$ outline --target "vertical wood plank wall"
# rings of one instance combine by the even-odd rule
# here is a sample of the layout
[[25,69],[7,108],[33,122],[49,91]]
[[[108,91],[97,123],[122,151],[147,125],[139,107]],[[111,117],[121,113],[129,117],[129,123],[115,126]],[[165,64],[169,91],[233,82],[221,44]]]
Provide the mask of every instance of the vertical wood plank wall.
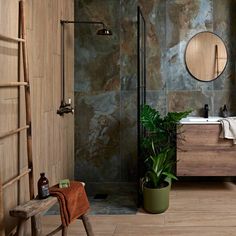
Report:
[[[74,170],[74,120],[73,115],[69,114],[62,117],[58,116],[56,112],[60,105],[61,52],[60,45],[60,19],[74,19],[74,0],[25,0],[26,5],[28,52],[31,84],[32,106],[32,126],[34,167],[35,187],[37,195],[36,183],[39,177],[40,172],[45,172],[51,185],[57,183],[59,179],[66,178],[73,178]],[[4,182],[16,176],[19,171],[24,171],[27,167],[26,145],[25,132],[20,133],[20,141],[18,144],[18,136],[16,135],[0,140],[0,182]],[[24,124],[24,98],[23,89],[11,88],[0,88],[0,134],[16,128],[19,123]],[[25,202],[28,198],[28,183],[26,176],[19,184],[15,184],[5,189],[3,194],[4,218],[4,223],[7,233],[15,226],[16,221],[8,215],[9,209],[17,205],[18,202]],[[8,43],[0,41],[0,82],[18,81],[17,67],[18,55],[17,51],[18,45],[14,43]],[[0,0],[0,34],[18,37],[18,0]],[[65,27],[66,44],[65,48],[66,54],[66,78],[67,82],[66,93],[67,98],[73,98],[74,39],[74,34],[73,25]],[[18,108],[20,111],[20,120],[18,120]],[[19,93],[22,99],[19,103]],[[17,161],[20,156],[20,162]]]

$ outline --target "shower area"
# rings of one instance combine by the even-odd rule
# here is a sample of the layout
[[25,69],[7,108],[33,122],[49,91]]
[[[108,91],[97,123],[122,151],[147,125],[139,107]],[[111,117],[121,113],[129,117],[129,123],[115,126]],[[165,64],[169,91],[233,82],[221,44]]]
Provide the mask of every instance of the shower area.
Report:
[[[75,33],[75,78],[74,82],[75,100],[75,179],[86,182],[86,187],[92,206],[93,211],[95,208],[96,213],[106,213],[110,214],[123,213],[132,213],[136,211],[137,199],[138,159],[137,132],[137,73],[137,2],[131,1],[113,1],[107,0],[97,1],[75,0],[75,21],[100,21],[104,23],[106,27],[112,31],[112,35],[96,35],[99,25],[83,24],[74,25]],[[109,209],[109,203],[113,204]],[[106,207],[101,204],[104,202]],[[121,202],[124,206],[122,209]]]

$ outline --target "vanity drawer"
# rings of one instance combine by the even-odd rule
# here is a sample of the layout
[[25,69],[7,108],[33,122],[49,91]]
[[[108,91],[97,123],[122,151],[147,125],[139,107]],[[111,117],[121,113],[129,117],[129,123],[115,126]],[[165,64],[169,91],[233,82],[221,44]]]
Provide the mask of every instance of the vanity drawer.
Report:
[[178,152],[177,159],[178,160],[177,165],[177,176],[236,176],[236,155],[235,151],[225,150],[220,150],[213,151],[199,150],[182,152]]
[[182,148],[190,149],[190,148],[195,147],[216,146],[216,147],[223,146],[227,146],[232,147],[234,146],[231,140],[224,139],[219,137],[220,135],[221,129],[221,125],[219,124],[211,124],[207,125],[207,124],[200,125],[196,124],[198,125],[184,125],[180,128],[178,132],[179,132],[177,143],[177,147],[181,149]]
[[232,139],[230,140],[219,138],[221,127],[219,124],[209,125],[184,125],[179,129],[180,135],[177,141],[177,176],[236,176],[236,145],[233,145]]

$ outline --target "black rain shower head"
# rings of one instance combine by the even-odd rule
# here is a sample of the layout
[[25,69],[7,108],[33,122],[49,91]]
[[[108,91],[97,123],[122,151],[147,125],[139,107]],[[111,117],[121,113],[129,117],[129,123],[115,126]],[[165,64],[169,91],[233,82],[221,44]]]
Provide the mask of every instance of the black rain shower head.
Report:
[[101,35],[110,36],[112,35],[112,31],[108,29],[104,28],[101,29],[97,31],[97,35]]
[[97,35],[111,36],[112,35],[112,31],[111,30],[106,28],[106,26],[103,22],[95,21],[73,21],[61,20],[62,27],[65,24],[98,24],[102,25],[103,28],[98,30],[97,33]]

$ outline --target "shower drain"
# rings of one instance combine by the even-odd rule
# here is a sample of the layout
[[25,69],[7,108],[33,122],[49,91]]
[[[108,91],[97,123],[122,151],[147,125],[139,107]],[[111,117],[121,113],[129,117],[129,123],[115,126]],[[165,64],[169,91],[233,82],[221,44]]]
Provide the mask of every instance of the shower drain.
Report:
[[109,194],[98,193],[96,195],[95,193],[94,199],[99,200],[103,200],[107,199],[108,195]]

